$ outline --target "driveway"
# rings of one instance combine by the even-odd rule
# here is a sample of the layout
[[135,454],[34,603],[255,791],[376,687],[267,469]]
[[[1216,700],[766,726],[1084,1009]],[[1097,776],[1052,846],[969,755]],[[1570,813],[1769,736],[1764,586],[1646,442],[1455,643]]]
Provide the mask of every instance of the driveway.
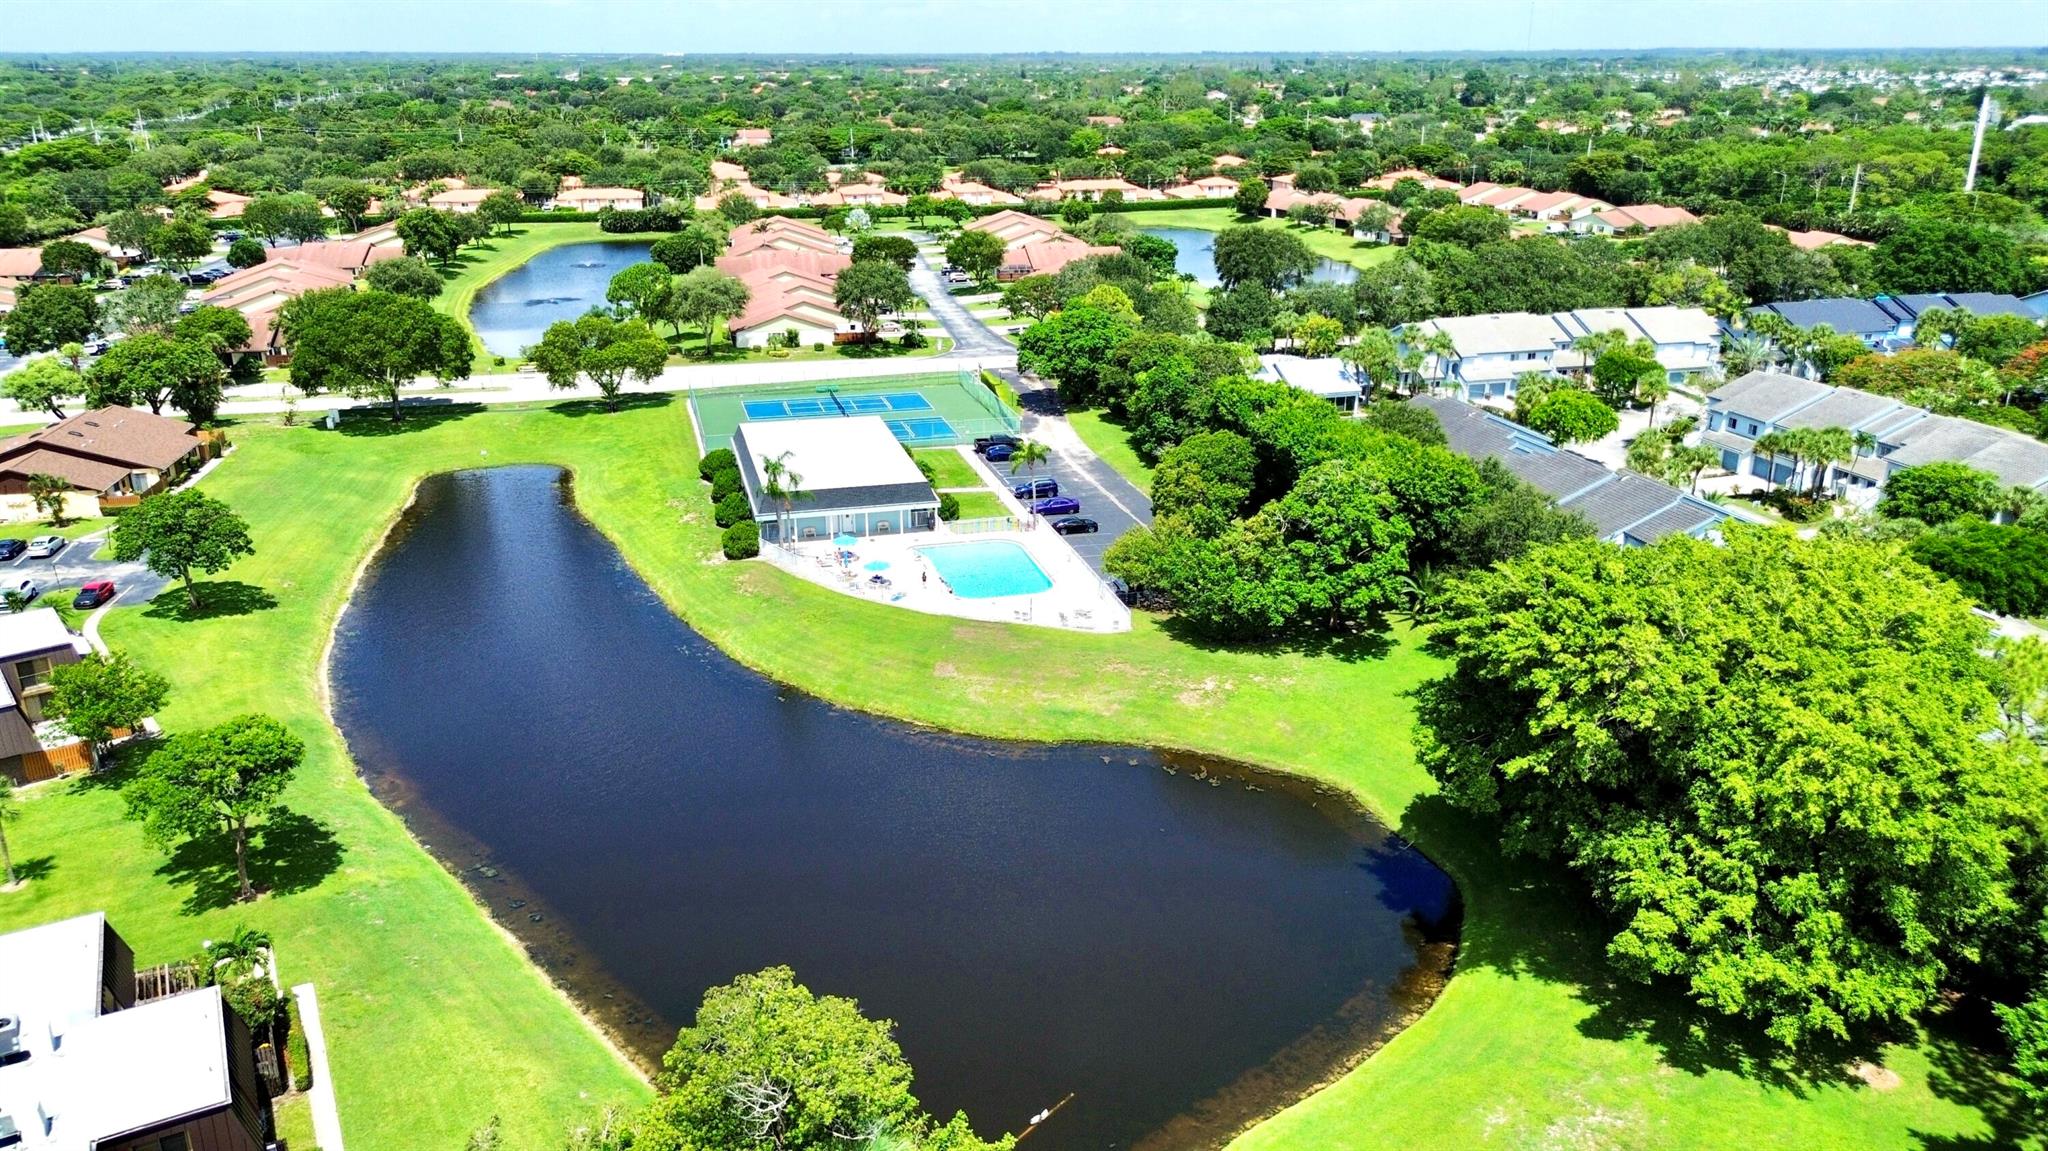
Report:
[[[1103,574],[1102,557],[1111,544],[1128,530],[1153,523],[1148,495],[1091,452],[1066,420],[1052,389],[1008,369],[997,372],[1017,389],[1025,409],[1020,434],[1047,447],[1050,459],[1037,467],[1035,475],[1058,480],[1061,494],[1080,500],[1081,515],[1100,524],[1096,533],[1061,537],[1099,573]],[[986,465],[1004,487],[1027,478],[1023,471],[1012,475],[1007,464]]]
[[1015,348],[969,312],[950,292],[921,252],[908,275],[912,286],[925,300],[932,314],[953,341],[952,356],[1014,358]]

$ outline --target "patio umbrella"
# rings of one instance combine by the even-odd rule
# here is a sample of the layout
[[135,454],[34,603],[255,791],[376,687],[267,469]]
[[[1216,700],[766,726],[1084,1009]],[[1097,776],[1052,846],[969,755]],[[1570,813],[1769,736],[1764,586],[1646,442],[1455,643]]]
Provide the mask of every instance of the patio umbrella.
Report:
[[832,543],[839,548],[850,548],[858,544],[858,537],[848,533],[842,533],[832,537]]
[[876,572],[887,570],[891,565],[888,561],[878,559],[870,561],[864,565],[865,570]]

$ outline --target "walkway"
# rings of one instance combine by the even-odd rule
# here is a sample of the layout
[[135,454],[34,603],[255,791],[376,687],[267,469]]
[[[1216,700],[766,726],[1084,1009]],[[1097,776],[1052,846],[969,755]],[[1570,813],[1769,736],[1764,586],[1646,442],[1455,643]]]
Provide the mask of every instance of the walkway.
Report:
[[298,1007],[301,1023],[305,1030],[310,1062],[311,1084],[309,1094],[316,1146],[322,1151],[344,1151],[342,1131],[329,1068],[322,1024],[314,984],[305,983],[294,986],[291,990]]

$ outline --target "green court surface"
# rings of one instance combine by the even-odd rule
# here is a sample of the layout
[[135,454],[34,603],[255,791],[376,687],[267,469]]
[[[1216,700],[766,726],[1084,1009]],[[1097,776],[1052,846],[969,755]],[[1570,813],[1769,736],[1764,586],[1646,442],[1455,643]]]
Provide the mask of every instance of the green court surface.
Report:
[[872,416],[881,418],[900,441],[911,447],[935,447],[971,442],[977,436],[1017,430],[1017,417],[972,373],[950,372],[697,390],[689,394],[690,409],[706,451],[731,445],[733,430],[744,422]]

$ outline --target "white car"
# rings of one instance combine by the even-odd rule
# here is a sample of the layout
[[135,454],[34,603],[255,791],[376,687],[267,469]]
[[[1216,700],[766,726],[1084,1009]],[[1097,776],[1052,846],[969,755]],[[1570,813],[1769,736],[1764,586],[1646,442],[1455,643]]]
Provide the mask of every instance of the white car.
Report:
[[53,535],[46,535],[31,539],[26,554],[31,559],[54,557],[65,548],[68,542],[64,537]]
[[30,602],[39,596],[41,590],[39,585],[33,578],[23,578],[7,590],[18,593],[24,602]]

